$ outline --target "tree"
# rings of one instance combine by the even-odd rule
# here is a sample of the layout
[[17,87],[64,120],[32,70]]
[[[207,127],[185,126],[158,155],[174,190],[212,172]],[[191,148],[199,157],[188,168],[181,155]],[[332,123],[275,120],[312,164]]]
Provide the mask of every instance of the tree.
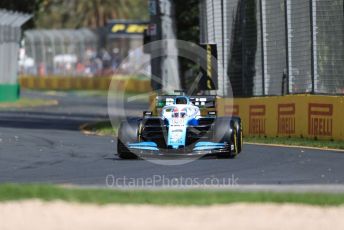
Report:
[[33,14],[34,18],[26,24],[25,28],[30,28],[34,27],[43,28],[68,28],[91,27],[96,28],[104,26],[108,20],[115,19],[148,19],[147,0],[0,0],[0,8],[14,11],[18,11],[26,13]]
[[[176,25],[177,29],[177,37],[179,40],[183,40],[195,43],[195,44],[199,44],[199,36],[200,32],[199,23],[199,0],[187,0],[189,1],[181,0],[174,0],[175,4]],[[180,71],[181,75],[181,83],[183,89],[188,89],[196,79],[198,75],[199,67],[194,61],[183,58],[179,58]],[[193,74],[192,76],[186,77],[186,73],[191,70]]]
[[41,6],[38,17],[37,23],[38,27],[45,28],[72,28],[87,27],[98,28],[106,25],[107,21],[113,19],[148,19],[147,5],[147,1],[129,0],[44,0],[44,2]]

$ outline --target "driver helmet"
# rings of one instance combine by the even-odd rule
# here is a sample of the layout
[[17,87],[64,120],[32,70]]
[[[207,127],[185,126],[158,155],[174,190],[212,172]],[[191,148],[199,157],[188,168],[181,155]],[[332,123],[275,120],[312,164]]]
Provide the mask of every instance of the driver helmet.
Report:
[[178,118],[179,116],[179,112],[178,108],[174,108],[173,111],[173,116],[174,118]]
[[187,112],[186,108],[183,108],[180,112],[180,117],[184,118],[186,116]]

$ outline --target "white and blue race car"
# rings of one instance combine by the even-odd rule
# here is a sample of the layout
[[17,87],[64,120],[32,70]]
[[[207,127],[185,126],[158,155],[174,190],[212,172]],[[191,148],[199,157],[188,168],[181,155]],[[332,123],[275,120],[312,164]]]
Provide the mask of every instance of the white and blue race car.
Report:
[[[131,118],[121,123],[118,133],[118,142],[117,149],[119,157],[123,159],[131,159],[144,156],[159,157],[184,157],[210,155],[215,155],[221,158],[234,158],[241,152],[243,143],[241,119],[238,117],[217,117],[216,111],[210,111],[215,109],[216,96],[191,96],[179,95],[177,96],[158,96],[156,100],[157,107],[159,112],[158,116],[153,116],[153,112],[144,112],[143,117],[139,118]],[[205,108],[207,112],[206,116],[201,116],[201,109]]]

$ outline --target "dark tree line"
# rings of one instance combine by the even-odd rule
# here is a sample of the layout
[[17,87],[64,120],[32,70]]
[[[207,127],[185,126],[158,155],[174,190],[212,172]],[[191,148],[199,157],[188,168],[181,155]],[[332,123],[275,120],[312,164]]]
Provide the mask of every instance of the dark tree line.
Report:
[[0,0],[0,8],[15,11],[33,14],[33,19],[24,26],[27,28],[31,28],[35,27],[40,28],[74,28],[87,27],[98,28],[104,26],[108,20],[115,19],[148,19],[147,0]]
[[[174,0],[175,4],[176,25],[177,29],[177,37],[179,40],[183,40],[191,42],[199,45],[200,30],[199,25],[199,0],[187,0],[189,1],[181,0]],[[184,89],[188,89],[196,79],[198,75],[199,69],[199,65],[192,60],[188,60],[184,58],[179,58],[180,72],[182,88]],[[187,76],[186,72],[191,70],[191,76]]]

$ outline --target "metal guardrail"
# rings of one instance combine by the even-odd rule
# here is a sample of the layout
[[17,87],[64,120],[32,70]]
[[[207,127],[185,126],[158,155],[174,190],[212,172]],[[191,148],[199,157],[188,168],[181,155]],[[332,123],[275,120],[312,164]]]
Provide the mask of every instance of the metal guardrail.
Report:
[[235,0],[201,0],[201,38],[203,43],[217,44],[219,50],[226,55],[219,55],[219,62],[226,70],[235,96],[261,96],[308,93],[315,94],[323,94],[344,95],[344,10],[344,0],[255,0],[251,1]]
[[122,31],[120,36],[114,32],[109,32],[110,27],[100,29],[96,30],[87,28],[75,29],[42,29],[26,30],[24,36],[23,51],[25,53],[20,66],[20,75],[27,76],[47,77],[54,76],[83,77],[110,76],[114,74],[131,74],[141,58],[149,58],[141,52],[135,49],[142,46],[142,35],[124,35]]
[[94,75],[100,67],[100,64],[95,61],[96,59],[98,44],[98,36],[90,29],[83,28],[83,29],[74,30],[70,29],[58,29],[49,30],[39,29],[26,31],[24,35],[25,38],[24,43],[25,57],[20,72],[25,75],[35,75],[42,76],[51,75],[72,76],[76,75],[80,76],[85,75]]

